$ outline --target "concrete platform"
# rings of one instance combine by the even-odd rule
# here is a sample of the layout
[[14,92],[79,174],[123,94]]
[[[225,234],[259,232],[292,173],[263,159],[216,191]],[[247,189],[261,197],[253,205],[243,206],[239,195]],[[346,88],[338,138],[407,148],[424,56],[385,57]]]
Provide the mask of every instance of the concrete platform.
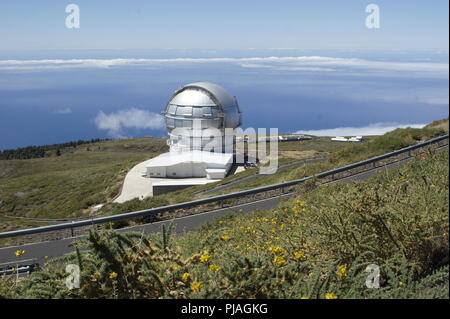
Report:
[[153,183],[168,183],[176,187],[177,186],[187,185],[190,186],[214,182],[217,180],[209,180],[206,178],[185,178],[181,179],[155,178],[151,178],[142,176],[142,173],[146,171],[146,167],[151,160],[149,159],[134,166],[127,174],[124,181],[121,193],[113,202],[118,203],[122,203],[137,198],[142,199],[153,196]]
[[123,203],[132,199],[137,198],[142,199],[146,197],[152,196],[152,192],[151,179],[142,177],[140,173],[146,170],[146,166],[150,160],[148,160],[138,164],[131,169],[127,174],[124,180],[122,188],[121,193],[113,202],[118,203]]

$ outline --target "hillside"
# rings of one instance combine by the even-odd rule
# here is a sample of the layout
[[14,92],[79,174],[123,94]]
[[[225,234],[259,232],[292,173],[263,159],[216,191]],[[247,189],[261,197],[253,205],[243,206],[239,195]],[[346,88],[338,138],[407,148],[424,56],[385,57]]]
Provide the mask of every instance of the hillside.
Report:
[[447,119],[438,120],[431,123],[426,126],[426,128],[434,128],[441,129],[448,133],[449,131],[449,118],[445,118]]
[[[34,150],[45,150],[46,154],[43,158],[0,160],[0,231],[45,225],[45,219],[59,219],[82,218],[92,214],[90,207],[97,204],[108,202],[118,195],[125,175],[136,164],[168,150],[165,139],[149,138],[95,141],[83,143],[78,142],[13,150],[6,153],[8,156],[25,157],[34,155]],[[344,145],[331,142],[327,139],[317,137],[317,141],[302,144],[290,142],[280,146],[280,163],[286,163],[304,158],[327,155],[329,150],[342,148]],[[219,184],[257,173],[256,169],[251,169],[228,177],[224,180],[215,184]],[[150,198],[147,202],[141,203],[136,198],[137,205],[145,205],[149,207],[165,203],[165,196],[159,198]],[[133,200],[132,203],[116,204],[122,210],[129,210],[136,205]],[[170,200],[184,200],[176,196],[169,196]],[[110,214],[110,210],[103,210],[102,214]],[[295,152],[287,155],[281,153],[286,151]],[[59,150],[60,156],[56,155],[55,150]]]
[[167,146],[164,139],[148,138],[100,141],[93,143],[78,145],[61,149],[61,155],[23,160],[0,160],[0,231],[22,227],[36,226],[40,223],[12,218],[6,216],[34,218],[73,218],[86,216],[91,212],[89,208],[93,205],[107,201],[118,194],[124,177],[127,171],[136,164],[167,150]]
[[[13,298],[293,298],[449,298],[448,237],[449,218],[448,203],[448,150],[417,157],[401,168],[381,173],[367,181],[348,184],[336,184],[317,188],[287,201],[276,210],[257,212],[244,216],[230,216],[204,226],[199,230],[172,238],[167,230],[155,235],[121,234],[111,231],[90,234],[88,240],[78,244],[88,250],[62,258],[62,263],[49,262],[42,270],[18,282],[13,279],[0,279],[0,297]],[[64,263],[78,263],[82,271],[81,289],[68,290],[64,284],[67,275],[64,270]],[[365,283],[369,274],[366,270],[367,265],[378,265],[380,272],[380,288],[367,289]]]
[[[39,226],[48,224],[47,219],[61,219],[84,218],[93,214],[91,207],[97,204],[109,202],[118,195],[125,175],[134,165],[168,150],[164,139],[148,138],[138,139],[97,141],[86,143],[73,143],[69,147],[51,146],[44,148],[50,150],[47,157],[22,160],[0,160],[0,231]],[[279,144],[280,165],[297,161],[304,158],[324,157],[326,160],[305,165],[298,165],[271,175],[263,176],[234,184],[229,187],[215,191],[214,188],[258,173],[258,169],[251,169],[229,176],[221,181],[205,185],[190,187],[184,190],[141,200],[137,199],[121,204],[107,204],[95,215],[110,215],[191,200],[195,199],[305,177],[335,167],[347,164],[409,145],[444,133],[441,128],[428,127],[423,129],[400,129],[378,137],[367,137],[363,143],[352,144],[333,142],[327,137],[315,137],[311,140],[284,142]],[[60,150],[60,156],[52,153],[56,148]],[[446,119],[438,123],[445,124]],[[206,194],[202,194],[206,190],[211,190]]]
[[[289,148],[293,150],[304,151],[309,147],[317,152],[315,156],[325,156],[325,161],[301,165],[269,175],[261,175],[259,178],[234,184],[233,186],[226,189],[202,195],[200,192],[242,177],[257,173],[258,169],[248,170],[226,178],[220,182],[199,186],[195,186],[179,191],[140,200],[136,199],[122,204],[107,204],[99,211],[104,215],[110,215],[187,201],[220,194],[228,193],[301,178],[325,171],[333,168],[349,164],[411,145],[445,133],[442,129],[430,128],[417,129],[408,128],[395,130],[384,135],[370,138],[363,143],[349,143],[332,142],[327,138],[317,137],[311,141],[280,143],[280,153]],[[326,150],[326,143],[330,144],[330,152],[321,154],[318,150]],[[135,221],[131,220],[126,222],[121,222],[120,225],[134,224]]]

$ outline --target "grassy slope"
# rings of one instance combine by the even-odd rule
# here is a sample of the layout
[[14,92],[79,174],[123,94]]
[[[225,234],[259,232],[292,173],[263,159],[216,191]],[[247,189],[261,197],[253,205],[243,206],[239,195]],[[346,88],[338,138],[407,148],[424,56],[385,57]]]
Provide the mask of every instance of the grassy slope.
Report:
[[441,129],[448,133],[449,131],[449,118],[445,118],[447,119],[438,120],[431,123],[426,126],[426,128],[436,128]]
[[166,149],[164,139],[142,138],[140,139],[113,141],[104,141],[92,144],[80,146],[74,149],[64,150],[62,156],[27,160],[14,160],[0,161],[0,205],[0,221],[3,229],[14,228],[28,224],[24,221],[16,221],[3,215],[21,216],[37,218],[60,218],[77,217],[89,213],[89,207],[95,204],[102,203],[115,196],[119,191],[126,172],[137,163],[152,157]]
[[[152,157],[166,149],[165,139],[159,139],[141,138],[128,140],[104,141],[61,150],[62,156],[25,160],[6,160],[0,161],[0,231],[39,226],[46,223],[15,219],[5,216],[15,216],[31,218],[66,218],[81,217],[90,213],[89,206],[105,202],[118,194],[125,175],[129,169],[137,163]],[[136,200],[121,205],[117,204],[111,205],[115,210],[107,209],[100,213],[107,214],[157,206],[173,202],[184,201],[193,197],[192,193],[214,186],[210,184],[190,188],[174,195],[158,196],[143,202]],[[289,157],[283,156],[280,160],[280,164],[288,163],[309,154],[323,153],[326,148],[339,148],[344,146],[320,139],[315,143],[308,142],[308,145],[292,142],[280,144],[280,150],[294,152]],[[257,173],[257,169],[251,169],[229,176],[225,179],[213,184],[218,185],[246,176]]]
[[[117,194],[127,171],[137,163],[154,156],[158,153],[166,150],[165,140],[161,139],[142,138],[129,140],[105,141],[62,150],[63,156],[28,160],[0,161],[0,231],[37,226],[43,223],[7,218],[5,215],[45,218],[65,218],[80,217],[90,213],[89,206],[104,202]],[[416,129],[398,130],[383,137],[369,137],[365,143],[351,144],[333,142],[325,137],[317,137],[309,141],[279,143],[280,163],[286,163],[306,155],[331,157],[329,162],[310,164],[289,169],[274,175],[270,175],[238,184],[219,193],[231,192],[304,177],[330,168],[349,163],[405,146],[413,144],[418,140],[437,135],[443,131],[439,128],[427,128],[422,130]],[[251,169],[228,177],[216,183],[191,187],[184,190],[147,199],[143,201],[136,199],[123,204],[108,204],[98,213],[105,215],[120,213],[191,200],[202,196],[195,193],[245,176],[255,174],[258,169]],[[436,122],[441,126],[445,124],[445,120]]]
[[[199,230],[169,240],[167,232],[142,238],[139,234],[122,235],[112,232],[92,235],[86,244],[89,250],[78,257],[74,255],[65,258],[67,262],[78,263],[83,267],[81,289],[67,290],[64,285],[66,275],[63,264],[50,264],[42,271],[18,283],[8,280],[0,280],[0,297],[41,297],[198,298],[448,298],[448,213],[448,150],[437,153],[429,153],[427,157],[418,157],[400,169],[381,173],[368,181],[320,187],[285,202],[276,210],[257,212],[244,216],[231,216],[206,225]],[[370,263],[380,266],[380,289],[367,289],[365,284],[368,274],[365,270]]]

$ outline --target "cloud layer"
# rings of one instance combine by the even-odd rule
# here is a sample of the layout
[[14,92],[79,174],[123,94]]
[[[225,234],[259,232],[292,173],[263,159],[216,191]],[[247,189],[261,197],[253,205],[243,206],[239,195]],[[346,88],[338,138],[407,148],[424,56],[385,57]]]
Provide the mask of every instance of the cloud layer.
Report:
[[129,67],[152,67],[156,68],[169,65],[188,63],[231,63],[244,68],[261,68],[281,71],[304,72],[324,72],[343,71],[351,73],[359,72],[376,74],[380,73],[384,75],[387,73],[394,74],[398,76],[404,73],[414,72],[423,76],[431,76],[448,77],[449,67],[449,63],[436,63],[424,61],[405,62],[391,61],[379,61],[356,58],[342,58],[318,56],[307,56],[279,57],[274,56],[268,57],[230,58],[231,57],[215,58],[187,58],[153,59],[122,58],[112,59],[58,59],[36,60],[0,60],[0,70],[44,70],[61,69],[84,68],[111,68],[128,66]]
[[341,127],[328,129],[312,130],[300,130],[295,133],[301,134],[305,134],[317,136],[355,136],[382,135],[390,131],[394,130],[398,128],[405,128],[409,127],[414,128],[422,128],[427,124],[410,124],[388,123],[375,123],[367,126],[361,127]]
[[142,129],[160,129],[164,128],[164,118],[159,114],[135,108],[130,108],[106,114],[102,111],[99,112],[95,119],[95,123],[98,129],[103,130],[107,130],[109,135],[114,138],[127,138],[122,131],[127,128]]

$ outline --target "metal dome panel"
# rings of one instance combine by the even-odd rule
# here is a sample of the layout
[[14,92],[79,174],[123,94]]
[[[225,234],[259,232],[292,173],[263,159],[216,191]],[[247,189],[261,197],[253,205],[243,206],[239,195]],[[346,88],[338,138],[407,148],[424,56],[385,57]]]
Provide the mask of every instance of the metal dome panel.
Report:
[[197,87],[205,90],[209,92],[215,97],[223,108],[237,107],[237,105],[236,101],[233,96],[230,95],[225,89],[218,85],[208,82],[196,82],[185,85],[184,88],[193,88]]
[[169,104],[173,104],[183,106],[216,106],[216,104],[211,98],[208,94],[203,91],[195,89],[189,89],[185,88],[184,90],[174,95]]

